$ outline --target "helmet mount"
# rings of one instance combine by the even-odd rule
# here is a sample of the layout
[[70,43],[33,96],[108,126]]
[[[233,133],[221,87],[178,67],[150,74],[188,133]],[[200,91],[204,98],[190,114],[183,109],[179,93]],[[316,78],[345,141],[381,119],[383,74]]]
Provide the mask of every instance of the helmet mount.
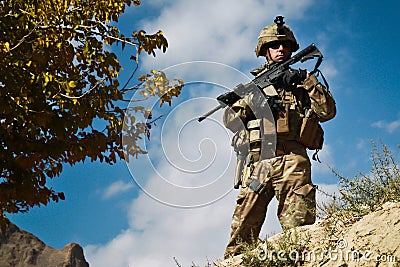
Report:
[[283,21],[284,17],[282,16],[277,16],[274,21],[274,22],[277,26],[277,35],[283,35],[284,33],[284,28],[283,26],[285,22]]

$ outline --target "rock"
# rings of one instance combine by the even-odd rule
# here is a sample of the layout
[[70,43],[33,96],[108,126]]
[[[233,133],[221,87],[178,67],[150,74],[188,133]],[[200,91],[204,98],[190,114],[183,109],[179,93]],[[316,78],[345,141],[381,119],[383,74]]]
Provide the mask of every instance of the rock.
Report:
[[[381,208],[365,216],[353,224],[342,227],[340,234],[334,237],[327,232],[324,226],[324,220],[318,222],[313,225],[304,226],[295,228],[294,232],[303,237],[309,238],[308,246],[299,257],[302,262],[301,266],[312,267],[316,266],[331,267],[344,266],[342,267],[365,266],[399,266],[400,258],[400,203],[387,202]],[[219,262],[215,263],[215,266],[222,267],[242,267],[243,255],[239,255],[232,258]],[[271,245],[283,238],[281,233],[271,237],[267,240]],[[267,261],[265,266],[268,266]]]
[[88,267],[89,265],[84,256],[82,247],[79,244],[73,243],[67,245],[62,249],[58,250],[48,246],[35,236],[19,228],[10,222],[7,226],[5,231],[0,231],[0,266],[5,267],[32,267],[43,266],[66,267]]

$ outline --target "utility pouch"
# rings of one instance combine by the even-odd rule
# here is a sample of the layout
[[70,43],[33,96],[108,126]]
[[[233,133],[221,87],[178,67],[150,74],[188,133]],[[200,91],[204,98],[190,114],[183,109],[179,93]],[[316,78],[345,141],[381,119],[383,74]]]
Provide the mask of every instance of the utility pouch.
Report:
[[258,162],[250,176],[249,188],[255,192],[255,193],[260,194],[264,192],[268,183],[270,179],[269,175],[273,162],[271,159],[267,159]]
[[246,156],[245,156],[241,154],[237,154],[237,162],[235,171],[234,184],[234,189],[239,189],[242,184],[244,167],[245,167],[245,162]]
[[289,109],[290,105],[289,104],[285,104],[285,111],[277,120],[277,133],[280,134],[289,133]]
[[237,155],[237,161],[234,180],[234,189],[238,189],[242,183],[243,177],[243,173],[245,165],[245,161],[249,151],[249,135],[247,131],[243,129],[239,131],[233,136],[231,145],[232,145]]
[[276,129],[275,122],[270,120],[271,119],[263,118],[261,121],[260,129],[262,138],[260,159],[264,159],[271,158],[275,156],[276,146]]
[[276,134],[276,129],[274,121],[269,120],[271,119],[263,118],[261,122],[263,124],[259,126],[262,131],[262,135],[267,136],[275,136]]
[[241,184],[243,188],[249,186],[250,183],[252,178],[251,177],[252,172],[253,174],[254,169],[258,163],[259,162],[255,162],[254,159],[253,155],[251,153],[249,154],[248,154],[246,158],[244,167],[243,171],[242,180],[242,184]]
[[249,188],[255,192],[255,193],[260,194],[264,191],[265,186],[256,179],[253,179],[249,185]]
[[309,149],[322,149],[323,144],[324,140],[324,132],[321,126],[315,113],[310,109],[306,111],[306,116],[303,118],[299,136],[299,142],[306,146]]
[[261,140],[260,130],[261,120],[259,119],[255,120],[252,120],[247,123],[247,127],[249,132],[250,132],[250,142],[257,142]]
[[249,150],[249,132],[244,129],[237,131],[236,133],[232,138],[231,146],[234,148],[234,151],[240,154],[242,154],[247,155]]

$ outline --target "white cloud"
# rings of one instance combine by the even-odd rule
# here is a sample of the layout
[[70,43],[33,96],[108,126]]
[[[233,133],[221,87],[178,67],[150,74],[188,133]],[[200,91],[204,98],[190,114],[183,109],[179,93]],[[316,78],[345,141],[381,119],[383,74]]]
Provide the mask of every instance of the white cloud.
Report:
[[[235,158],[230,147],[230,136],[221,125],[221,113],[215,114],[212,120],[205,121],[201,124],[189,122],[218,103],[213,99],[206,99],[203,91],[194,83],[184,87],[189,90],[192,103],[185,102],[175,108],[166,119],[162,129],[151,134],[161,138],[150,142],[148,149],[150,157],[133,161],[135,178],[143,189],[137,198],[132,200],[128,212],[129,228],[125,230],[105,244],[93,244],[85,247],[85,254],[91,265],[96,267],[109,266],[121,267],[132,266],[174,266],[173,256],[184,266],[190,266],[192,261],[203,266],[207,259],[211,261],[222,257],[230,232],[230,225],[237,191],[231,191]],[[177,0],[164,5],[159,17],[153,20],[144,22],[143,28],[150,32],[162,29],[169,40],[169,47],[166,54],[158,55],[156,59],[149,57],[143,57],[143,68],[166,68],[176,64],[198,60],[219,62],[233,66],[237,66],[252,61],[253,68],[258,66],[254,53],[258,34],[264,25],[271,24],[276,15],[284,15],[289,25],[292,20],[299,19],[313,0],[301,1],[284,0],[240,1],[233,2],[227,0],[205,1],[189,1]],[[235,71],[227,72],[228,66],[222,67],[225,71],[220,71],[216,64],[203,65],[195,63],[190,65],[186,69],[179,69],[173,77],[183,77],[185,82],[193,81],[197,78],[205,84],[221,84],[225,88],[217,87],[208,92],[208,97],[246,80],[246,76]],[[270,205],[266,221],[261,236],[281,231],[276,215],[276,199]],[[330,159],[329,147],[325,147],[320,155]],[[202,206],[197,208],[176,208],[183,205],[187,207]],[[210,154],[216,156],[209,162]]]
[[[221,199],[199,208],[182,208],[172,207],[166,204],[183,205],[180,201],[189,202],[192,198],[194,206],[197,203],[207,203],[208,197],[215,198],[211,191],[220,188],[224,192],[232,186],[233,168],[224,169],[233,159],[231,153],[228,137],[219,138],[223,132],[210,121],[208,125],[195,128],[198,124],[187,126],[190,134],[181,136],[180,145],[188,150],[181,151],[190,160],[195,158],[197,150],[197,145],[203,136],[207,136],[216,142],[215,147],[203,150],[204,155],[209,155],[216,147],[217,155],[216,164],[206,171],[192,174],[187,170],[193,170],[191,163],[181,159],[171,161],[176,164],[181,164],[179,168],[173,168],[168,161],[157,160],[155,167],[159,174],[153,172],[141,160],[139,164],[153,175],[141,181],[147,194],[141,192],[137,198],[132,200],[128,213],[129,228],[114,238],[106,244],[90,245],[85,248],[85,253],[90,264],[97,267],[118,266],[174,266],[174,256],[182,266],[190,266],[192,261],[203,267],[206,263],[222,258],[224,250],[229,238],[231,219],[235,204],[236,190],[231,191]],[[179,111],[172,117],[165,134],[163,142],[169,145],[176,146],[176,136],[181,126],[178,121],[187,121],[187,114],[193,114],[191,110],[197,109],[193,103],[185,107],[185,112]],[[268,208],[267,217],[259,237],[271,236],[282,231],[277,217],[277,202],[274,198]],[[193,185],[209,184],[216,177],[224,182],[218,187],[210,188],[201,195],[191,194],[195,189]],[[165,151],[159,148],[149,150],[149,158],[154,153],[174,153],[173,148],[166,146]],[[165,180],[188,187],[186,195],[182,188],[175,189],[167,186]],[[336,185],[319,185],[326,192],[335,192]],[[170,159],[175,159],[180,155],[170,154]],[[323,195],[318,194],[318,199],[324,199]],[[198,164],[203,164],[200,158]],[[325,151],[325,156],[330,154]],[[160,144],[154,144],[156,148]],[[205,105],[203,109],[209,108]],[[181,168],[185,171],[180,172]]]
[[400,129],[400,119],[397,119],[397,120],[390,122],[382,121],[378,121],[371,124],[372,127],[374,127],[386,130],[388,133],[392,133],[396,131],[399,127]]
[[149,266],[155,267],[160,266],[174,266],[173,257],[176,257],[183,266],[189,266],[192,261],[198,263],[205,263],[207,259],[212,260],[222,257],[225,246],[228,240],[230,220],[235,197],[233,193],[223,199],[209,206],[197,209],[181,209],[169,207],[157,202],[143,194],[132,202],[130,214],[134,215],[145,224],[140,225],[136,222],[137,231],[132,228],[122,233],[107,244],[102,246],[89,246],[84,249],[91,266]]
[[134,186],[132,182],[125,182],[121,180],[120,180],[113,183],[105,189],[103,195],[103,199],[108,199],[114,196],[127,191],[131,189]]
[[[321,162],[316,161],[312,161],[312,173],[315,174],[326,174],[331,172],[330,168],[328,167],[334,168],[334,162],[331,145],[327,144],[324,144],[323,147],[317,154],[318,157]],[[308,153],[310,158],[312,158],[313,154],[317,151],[313,150],[309,150]]]
[[339,184],[319,184],[316,196],[317,206],[317,220],[318,220],[322,217],[326,216],[324,209],[324,205],[329,205],[329,203],[333,200],[332,196],[340,196],[339,189]]
[[243,61],[255,60],[254,50],[257,44],[257,36],[264,26],[272,23],[276,15],[284,14],[288,24],[292,21],[301,17],[305,9],[311,4],[312,0],[302,1],[281,0],[269,1],[236,1],[218,0],[216,1],[175,1],[170,3],[156,20],[145,22],[143,27],[151,32],[162,29],[169,40],[169,47],[165,55],[160,55],[155,59],[150,57],[144,58],[144,63],[147,68],[157,66],[166,67],[172,64],[193,60],[210,60],[232,65],[237,65]]
[[365,147],[367,143],[368,142],[364,139],[360,139],[360,137],[356,146],[357,148],[357,149],[361,150],[365,149]]
[[[97,267],[110,266],[174,266],[174,256],[182,266],[190,266],[192,261],[203,267],[206,263],[222,258],[230,233],[231,218],[235,204],[236,190],[231,191],[221,199],[199,208],[182,208],[172,207],[165,204],[184,205],[181,201],[186,202],[195,201],[188,204],[207,203],[208,197],[215,198],[211,191],[221,189],[223,193],[232,186],[233,166],[225,170],[226,164],[231,164],[233,160],[229,143],[229,137],[220,137],[225,134],[219,126],[211,121],[204,126],[200,124],[188,125],[188,132],[182,134],[178,141],[176,140],[183,123],[192,117],[193,111],[197,109],[196,104],[203,107],[198,110],[203,111],[208,109],[207,105],[202,105],[201,101],[173,110],[170,121],[166,121],[167,128],[163,138],[164,150],[160,149],[161,141],[149,149],[149,159],[155,153],[169,154],[170,162],[158,157],[155,168],[159,173],[155,173],[143,161],[139,160],[139,165],[146,169],[146,174],[153,174],[140,182],[147,194],[141,192],[137,198],[132,200],[128,213],[129,228],[114,238],[106,244],[90,245],[85,248],[85,253],[90,264]],[[205,135],[216,142],[214,147],[205,148],[203,156],[208,155],[216,149],[216,164],[209,169],[198,174],[187,172],[194,169],[190,161],[199,156],[197,146]],[[271,236],[282,231],[277,217],[277,202],[274,198],[268,208],[267,217],[259,237]],[[191,194],[195,189],[193,185],[200,186],[212,182],[217,177],[224,182],[218,187],[210,188],[201,195]],[[176,159],[180,156],[171,146],[177,146],[177,141],[185,149],[181,151],[187,159]],[[186,194],[182,188],[175,189],[167,186],[166,180],[188,188]],[[335,192],[336,185],[319,185],[326,192]],[[180,168],[171,167],[171,163],[180,164]],[[318,194],[318,200],[324,199],[324,195]],[[328,155],[329,145],[324,154],[324,158]],[[196,164],[202,165],[202,158]]]
[[318,186],[317,199],[317,203],[322,203],[330,201],[331,199],[330,197],[334,195],[335,194],[337,195],[339,192],[339,185],[337,184],[319,184]]
[[325,63],[321,66],[321,70],[326,77],[329,78],[337,76],[337,75],[339,72],[333,63],[332,59],[331,61],[325,61]]
[[[182,103],[174,108],[168,115],[160,129],[156,139],[148,144],[148,156],[131,163],[134,168],[138,166],[145,172],[137,173],[133,168],[134,177],[143,190],[136,199],[132,200],[128,212],[129,228],[106,244],[90,245],[85,248],[85,253],[90,264],[94,266],[174,266],[173,256],[184,266],[190,266],[190,262],[204,263],[209,259],[210,261],[221,258],[229,237],[230,223],[237,191],[232,191],[233,164],[235,159],[230,146],[230,140],[231,136],[221,124],[221,118],[207,120],[200,124],[194,119],[205,112],[216,104],[215,99],[203,98],[198,98],[200,91],[193,91],[190,100]],[[201,206],[201,208],[187,208]]]

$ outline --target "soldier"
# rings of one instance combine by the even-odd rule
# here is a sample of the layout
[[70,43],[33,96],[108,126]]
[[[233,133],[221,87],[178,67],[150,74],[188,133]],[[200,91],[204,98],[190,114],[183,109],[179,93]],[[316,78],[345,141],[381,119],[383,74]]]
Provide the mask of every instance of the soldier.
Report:
[[[277,214],[281,225],[284,230],[297,226],[313,224],[316,216],[315,187],[311,180],[311,163],[305,149],[321,149],[323,141],[323,131],[319,123],[332,119],[336,114],[336,108],[334,100],[326,85],[322,85],[315,75],[303,70],[288,69],[273,85],[263,89],[265,94],[279,99],[280,107],[272,110],[273,116],[269,116],[270,112],[263,112],[271,108],[271,103],[264,98],[250,95],[238,101],[224,112],[224,125],[235,133],[232,144],[242,159],[237,162],[245,162],[243,168],[238,168],[241,184],[241,188],[233,215],[231,236],[225,252],[225,258],[241,253],[241,242],[250,243],[257,239],[266,216],[267,206],[275,195],[278,201],[278,209]],[[288,59],[299,47],[292,31],[283,23],[283,17],[278,16],[272,25],[265,26],[260,33],[256,50],[256,56],[264,56],[267,62],[251,73],[255,75],[274,64]],[[271,143],[275,149],[271,149]]]

